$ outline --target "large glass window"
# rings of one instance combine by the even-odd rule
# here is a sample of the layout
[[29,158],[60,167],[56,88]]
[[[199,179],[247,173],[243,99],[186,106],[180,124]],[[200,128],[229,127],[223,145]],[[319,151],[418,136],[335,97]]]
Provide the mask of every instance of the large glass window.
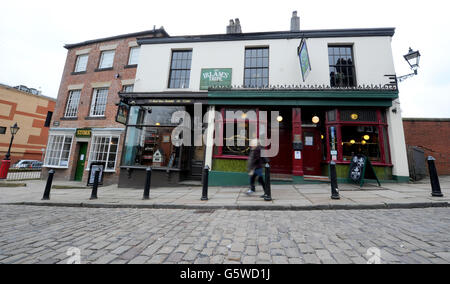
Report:
[[170,73],[169,82],[169,88],[189,88],[190,75],[191,69],[192,53],[191,49],[186,51],[172,51],[172,56]]
[[362,154],[368,157],[370,161],[381,162],[380,143],[378,127],[374,126],[367,126],[359,125],[357,126],[341,126],[342,139],[343,159],[346,161],[350,161],[352,157],[356,154]]
[[87,54],[83,54],[85,55],[78,55],[76,61],[74,72],[82,72],[86,71],[87,67],[88,57],[90,56]]
[[79,102],[80,100],[81,90],[73,90],[69,92],[69,96],[68,98],[65,112],[64,117],[69,118],[73,118],[77,117]]
[[45,166],[50,167],[60,167],[67,168],[68,166],[73,136],[65,135],[50,135],[46,153],[45,162]]
[[246,48],[245,53],[244,83],[245,88],[260,88],[268,86],[269,82],[269,48],[268,47],[264,48]]
[[330,82],[330,87],[355,87],[356,85],[355,68],[354,63],[352,46],[329,46],[328,49],[329,62]]
[[[339,109],[328,112],[327,128],[328,130],[328,144],[329,158],[345,162],[350,162],[353,155],[362,154],[368,157],[371,162],[375,162],[389,164],[390,162],[389,145],[387,131],[388,126],[384,118],[384,110],[378,109],[361,109],[357,110],[347,109]],[[337,115],[330,115],[331,112],[335,112]]]
[[[130,110],[129,123],[122,161],[123,165],[128,166],[148,166],[157,167],[178,168],[180,164],[181,147],[176,146],[172,142],[172,135],[174,130],[182,122],[172,122],[172,117],[175,112],[181,111],[185,111],[185,106],[133,106]],[[176,138],[183,138],[181,136]]]
[[89,162],[88,168],[91,163],[103,163],[106,171],[114,171],[116,166],[116,161],[118,148],[119,138],[118,136],[99,136],[97,135],[92,137],[90,149]]
[[91,103],[90,116],[93,117],[100,117],[105,116],[106,104],[107,104],[108,88],[101,88],[97,89],[94,89],[93,94],[92,102]]

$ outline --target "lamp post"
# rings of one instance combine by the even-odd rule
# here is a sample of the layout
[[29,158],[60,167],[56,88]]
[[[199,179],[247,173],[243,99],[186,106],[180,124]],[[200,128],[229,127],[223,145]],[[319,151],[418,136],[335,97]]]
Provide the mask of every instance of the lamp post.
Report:
[[405,80],[418,74],[418,71],[420,59],[421,55],[419,51],[413,51],[412,47],[411,49],[410,47],[409,50],[408,54],[404,55],[405,60],[407,61],[413,71],[414,72],[397,78],[399,82],[401,82]]
[[10,127],[11,135],[11,139],[7,154],[6,154],[4,159],[2,161],[0,169],[0,179],[6,179],[8,174],[8,172],[10,165],[11,162],[10,157],[11,149],[14,138],[15,134],[16,135],[20,128],[18,126],[16,122],[14,125]]

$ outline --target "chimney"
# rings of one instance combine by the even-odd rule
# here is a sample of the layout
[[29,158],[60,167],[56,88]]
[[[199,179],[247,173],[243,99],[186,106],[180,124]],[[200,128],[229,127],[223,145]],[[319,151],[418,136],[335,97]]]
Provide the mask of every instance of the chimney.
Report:
[[237,17],[235,20],[231,19],[229,25],[227,26],[226,33],[229,34],[235,34],[242,33],[242,31],[239,19]]
[[297,15],[297,11],[293,11],[292,17],[291,20],[291,24],[290,31],[292,32],[296,32],[300,31],[300,19]]
[[226,32],[227,34],[231,34],[234,33],[234,29],[235,25],[234,21],[231,19],[228,26],[227,25]]
[[242,33],[242,32],[241,26],[239,18],[236,18],[235,21],[235,28],[234,33],[240,33],[238,34]]

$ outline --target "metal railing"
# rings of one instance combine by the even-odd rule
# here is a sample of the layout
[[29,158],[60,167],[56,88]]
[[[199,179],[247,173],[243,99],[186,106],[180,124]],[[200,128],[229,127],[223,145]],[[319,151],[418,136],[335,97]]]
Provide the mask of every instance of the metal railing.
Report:
[[8,172],[7,179],[7,181],[11,181],[32,180],[36,180],[41,179],[42,168],[18,168],[20,169],[14,168],[10,168]]

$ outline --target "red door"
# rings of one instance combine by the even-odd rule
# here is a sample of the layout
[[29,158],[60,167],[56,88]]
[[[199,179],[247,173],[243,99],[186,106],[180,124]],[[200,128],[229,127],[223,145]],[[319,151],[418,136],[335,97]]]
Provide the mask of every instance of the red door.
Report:
[[319,129],[315,128],[303,128],[303,136],[304,140],[303,143],[304,147],[302,152],[303,156],[303,167],[305,175],[320,176],[321,174],[321,158],[322,160],[321,151],[321,144],[320,133]]
[[292,160],[293,150],[292,145],[291,130],[284,126],[287,126],[287,122],[286,125],[280,124],[279,133],[279,151],[277,156],[270,159],[271,171],[272,173],[285,174],[292,174]]

